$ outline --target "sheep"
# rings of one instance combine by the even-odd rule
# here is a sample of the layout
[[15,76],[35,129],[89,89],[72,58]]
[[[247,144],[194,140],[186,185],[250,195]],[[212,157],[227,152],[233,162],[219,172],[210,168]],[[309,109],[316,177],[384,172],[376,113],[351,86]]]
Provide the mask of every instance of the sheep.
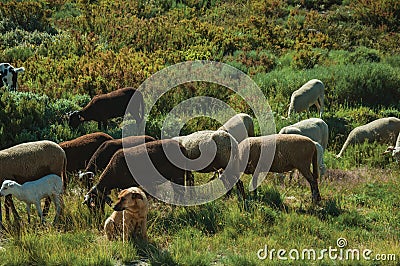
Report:
[[312,79],[306,83],[299,89],[293,92],[291,97],[290,104],[288,112],[288,119],[292,113],[296,112],[298,113],[304,111],[309,111],[309,107],[315,104],[320,114],[320,118],[322,117],[324,104],[324,85],[321,81],[316,79]]
[[340,152],[336,155],[337,159],[341,157],[346,149],[349,145],[360,144],[366,141],[371,143],[375,141],[382,143],[387,143],[391,144],[395,142],[395,137],[399,134],[400,128],[400,119],[393,117],[388,117],[375,120],[365,125],[354,128],[349,134]]
[[328,142],[329,133],[328,126],[322,119],[318,118],[310,118],[288,126],[283,128],[279,132],[279,134],[296,134],[306,136],[313,140],[313,141],[318,142],[322,146],[323,150],[326,150]]
[[[0,151],[0,183],[7,179],[15,181],[20,184],[27,182],[36,180],[48,174],[56,174],[61,177],[65,188],[67,181],[66,169],[67,163],[67,159],[64,150],[57,144],[51,141],[44,140],[42,141],[28,142],[11,147]],[[15,218],[19,216],[9,195],[6,200],[12,209]],[[48,210],[50,202],[47,199],[43,213],[46,214]],[[6,218],[9,219],[8,210],[6,206]],[[0,210],[0,222],[1,220],[1,208]]]
[[[251,137],[246,139],[239,144],[239,154],[240,168],[244,173],[253,175],[251,190],[255,190],[258,184],[259,175],[268,172],[283,173],[294,169],[298,169],[300,173],[304,176],[309,183],[311,188],[313,202],[318,203],[321,199],[318,186],[318,157],[316,145],[310,138],[304,136],[292,134],[276,134],[272,135],[257,137]],[[313,166],[313,173],[310,169],[311,163]]]
[[102,143],[94,153],[91,157],[84,171],[79,173],[79,179],[86,183],[89,190],[92,186],[92,183],[94,175],[97,171],[105,169],[115,152],[122,148],[124,141],[124,148],[134,147],[135,146],[152,141],[155,141],[155,138],[146,135],[144,136],[131,136],[121,139],[108,140]]
[[30,223],[30,208],[31,204],[34,204],[36,208],[42,224],[44,223],[44,218],[43,213],[41,209],[41,205],[40,200],[46,197],[50,197],[54,202],[56,209],[56,213],[53,224],[57,222],[61,212],[61,204],[60,197],[63,190],[63,182],[60,176],[53,174],[49,174],[39,179],[21,184],[11,180],[5,180],[2,184],[0,191],[0,196],[13,195],[20,200],[25,202],[28,216],[28,223]]
[[[149,142],[135,147],[120,149],[114,154],[107,166],[100,176],[99,180],[89,191],[86,195],[83,203],[87,205],[89,209],[94,211],[100,209],[104,214],[104,203],[111,204],[111,200],[108,196],[113,189],[124,189],[139,186],[138,182],[135,179],[135,177],[148,177],[152,182],[151,186],[156,186],[162,184],[165,180],[154,179],[158,176],[158,173],[168,180],[180,185],[185,185],[185,174],[187,183],[191,182],[191,175],[190,171],[182,169],[170,162],[166,155],[165,151],[176,152],[180,151],[183,155],[187,157],[187,152],[185,148],[175,140],[166,139]],[[134,174],[128,166],[127,161],[135,163]],[[147,161],[149,157],[154,167],[149,167]]]
[[255,136],[254,131],[254,126],[253,119],[248,115],[243,113],[239,113],[234,116],[230,119],[222,126],[217,130],[223,130],[231,134],[236,140],[239,143],[243,140],[248,137],[253,137]]
[[106,141],[114,139],[109,135],[102,132],[94,132],[96,133],[87,134],[79,137],[75,139],[59,143],[60,147],[64,150],[67,157],[67,172],[71,173],[85,168],[91,157],[100,145],[102,145]]
[[[101,124],[105,129],[107,126],[107,120],[112,118],[121,117],[128,113],[135,119],[137,124],[141,123],[144,117],[144,102],[142,93],[128,86],[127,88],[119,89],[106,94],[96,95],[81,111],[75,111],[69,114],[69,125],[73,128],[77,128],[79,124],[85,121],[98,121],[98,129],[101,130]],[[135,109],[127,108],[128,104]],[[133,96],[133,102],[129,104]]]
[[400,132],[397,138],[395,146],[389,146],[385,152],[383,154],[392,153],[392,156],[397,160],[395,161],[400,162]]
[[[328,126],[322,119],[318,118],[311,118],[309,119],[303,120],[299,122],[289,126],[282,128],[279,132],[279,134],[295,134],[302,135],[308,137],[314,141],[318,152],[318,161],[320,177],[324,175],[326,171],[326,167],[323,161],[323,154],[327,147],[329,134]],[[292,172],[290,178],[290,180],[292,176]]]
[[15,68],[13,66],[8,63],[1,63],[0,66],[0,77],[1,85],[0,87],[5,86],[10,90],[12,91],[16,91],[17,89],[17,81],[18,73],[22,73],[25,71],[25,67]]
[[[181,136],[172,138],[181,143],[185,148],[187,150],[189,159],[194,160],[200,157],[206,160],[210,158],[206,153],[213,150],[213,145],[216,145],[216,151],[215,156],[206,167],[195,171],[202,173],[207,173],[219,171],[220,169],[224,169],[227,173],[223,179],[222,179],[226,187],[228,186],[226,177],[232,177],[238,179],[237,187],[244,200],[245,198],[245,193],[243,185],[239,179],[238,158],[238,144],[234,137],[226,131],[220,130],[215,131],[206,130],[202,131],[199,131],[186,136]],[[205,161],[199,161],[197,162],[205,164]],[[205,154],[201,156],[204,151]],[[214,157],[214,154],[210,155]]]

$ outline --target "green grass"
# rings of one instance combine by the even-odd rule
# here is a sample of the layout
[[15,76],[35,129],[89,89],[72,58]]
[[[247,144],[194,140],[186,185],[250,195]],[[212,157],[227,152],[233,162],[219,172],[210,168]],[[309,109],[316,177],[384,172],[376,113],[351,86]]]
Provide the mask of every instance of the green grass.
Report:
[[[343,236],[348,242],[348,248],[371,249],[374,254],[395,254],[400,257],[399,239],[400,205],[398,170],[381,170],[366,168],[361,168],[347,171],[330,169],[320,183],[322,202],[319,206],[312,205],[309,187],[303,177],[294,178],[290,184],[287,178],[283,182],[271,174],[259,189],[257,196],[249,195],[245,208],[238,200],[236,194],[227,199],[223,198],[201,206],[185,207],[170,206],[159,202],[152,201],[148,221],[149,243],[140,243],[116,241],[112,242],[107,241],[101,229],[105,217],[99,217],[98,223],[89,213],[85,206],[80,205],[83,195],[79,190],[74,190],[78,194],[68,193],[64,198],[66,205],[62,222],[57,226],[39,226],[36,214],[31,225],[24,223],[19,236],[15,230],[4,234],[0,243],[2,247],[0,265],[104,265],[129,264],[140,259],[154,265],[239,265],[289,264],[297,261],[261,260],[257,259],[257,251],[265,247],[285,250],[313,248],[317,250],[336,246],[336,240]],[[329,265],[335,263],[327,258],[315,261],[318,265]],[[23,221],[27,221],[23,204],[18,203],[18,207]],[[343,265],[354,265],[354,261],[342,261]],[[251,178],[244,176],[245,186]],[[203,179],[204,175],[195,174],[197,179]],[[361,260],[359,265],[369,265],[366,261]],[[106,214],[110,214],[112,210],[106,206]],[[6,227],[10,229],[15,227],[6,223]]]

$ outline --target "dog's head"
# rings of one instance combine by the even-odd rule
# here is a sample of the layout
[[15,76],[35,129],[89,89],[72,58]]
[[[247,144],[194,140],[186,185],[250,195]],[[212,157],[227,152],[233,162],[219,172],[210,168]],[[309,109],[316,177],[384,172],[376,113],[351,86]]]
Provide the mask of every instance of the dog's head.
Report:
[[146,208],[147,204],[147,198],[145,194],[141,189],[136,187],[131,187],[133,188],[126,189],[121,191],[118,196],[118,199],[113,208],[116,211],[122,211],[127,209],[136,210]]

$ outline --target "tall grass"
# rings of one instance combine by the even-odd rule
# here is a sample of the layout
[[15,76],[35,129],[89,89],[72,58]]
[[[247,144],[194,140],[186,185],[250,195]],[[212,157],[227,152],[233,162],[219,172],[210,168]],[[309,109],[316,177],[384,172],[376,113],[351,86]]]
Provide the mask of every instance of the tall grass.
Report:
[[[307,248],[323,249],[331,246],[335,247],[337,238],[343,237],[347,239],[349,248],[369,248],[376,254],[380,253],[400,255],[400,250],[398,245],[399,227],[398,202],[400,198],[397,192],[400,184],[396,177],[399,170],[373,170],[369,167],[341,172],[329,170],[326,177],[320,181],[320,189],[323,200],[320,206],[312,206],[310,189],[304,178],[300,176],[297,182],[278,182],[271,174],[259,189],[257,197],[249,196],[244,209],[235,195],[226,199],[220,199],[201,206],[185,207],[171,206],[152,200],[148,221],[149,243],[113,241],[107,241],[101,229],[105,216],[100,216],[96,220],[81,203],[83,195],[77,188],[64,196],[65,208],[62,221],[54,227],[49,224],[40,227],[38,218],[34,217],[32,224],[26,224],[26,217],[23,204],[17,201],[17,207],[24,222],[18,235],[13,229],[13,225],[5,223],[8,233],[3,233],[0,243],[2,247],[0,265],[101,265],[132,264],[141,260],[154,265],[209,265],[213,263],[235,265],[256,265],[290,263],[307,263],[307,261],[258,260],[257,251],[265,246],[278,249]],[[334,263],[327,258],[316,262],[318,266]],[[344,265],[353,265],[354,261],[343,261]],[[110,214],[112,210],[106,206],[106,215]],[[49,219],[55,214],[52,207]],[[246,175],[244,179],[246,185],[249,179]],[[201,174],[197,178],[207,178]],[[361,265],[367,264],[362,260]]]

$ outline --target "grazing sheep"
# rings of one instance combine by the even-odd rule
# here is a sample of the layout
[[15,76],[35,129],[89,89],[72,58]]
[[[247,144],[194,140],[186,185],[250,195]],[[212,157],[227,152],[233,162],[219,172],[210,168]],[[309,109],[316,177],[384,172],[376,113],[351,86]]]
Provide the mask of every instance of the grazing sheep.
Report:
[[234,116],[228,120],[225,124],[218,129],[219,130],[223,130],[231,134],[236,140],[239,143],[243,140],[248,137],[253,137],[255,136],[254,131],[254,126],[253,119],[248,115],[243,113],[239,113]]
[[[69,116],[69,125],[73,128],[77,128],[79,124],[85,121],[98,121],[98,129],[101,130],[101,123],[106,129],[107,125],[107,120],[112,118],[121,117],[128,113],[135,119],[137,124],[141,123],[144,117],[144,102],[142,93],[128,86],[127,88],[119,89],[106,94],[96,95],[82,110],[73,112]],[[129,103],[133,96],[134,102],[129,105],[135,108],[131,108],[127,109]]]
[[[252,189],[256,189],[258,182],[258,178],[260,174],[269,172],[282,173],[296,169],[304,176],[309,183],[311,188],[313,202],[317,204],[321,199],[318,186],[318,156],[316,146],[310,138],[304,136],[292,134],[275,134],[266,136],[248,138],[239,144],[240,164],[240,169],[245,169],[243,173],[253,175],[252,184]],[[311,162],[313,166],[313,172],[310,171]]]
[[389,146],[385,152],[383,154],[392,153],[392,156],[397,160],[395,161],[400,162],[400,132],[397,138],[395,146]]
[[324,85],[321,81],[316,79],[312,79],[306,83],[299,89],[293,92],[291,98],[290,104],[288,112],[288,117],[295,112],[300,113],[298,112],[307,111],[308,114],[309,107],[315,104],[317,108],[320,113],[320,119],[322,116],[324,104]]
[[130,136],[123,139],[119,139],[109,140],[101,144],[92,156],[85,170],[85,172],[89,171],[94,173],[105,168],[116,151],[122,148],[124,143],[124,148],[134,147],[138,145],[157,140],[150,136],[145,135],[143,136]]
[[[20,184],[27,182],[36,180],[48,174],[56,174],[61,176],[65,188],[67,181],[66,171],[67,159],[64,150],[57,144],[50,141],[45,140],[41,141],[30,142],[17,145],[0,151],[0,183],[7,179],[15,181]],[[11,199],[8,202],[14,214],[14,217],[18,217],[18,214]],[[50,202],[47,199],[43,213],[46,214],[48,210]],[[6,206],[6,218],[9,219],[8,214],[8,209]],[[10,199],[8,195],[5,200]],[[0,218],[1,216],[1,208],[0,210]]]
[[65,152],[67,159],[67,172],[74,172],[85,168],[91,157],[101,144],[102,145],[105,141],[114,139],[106,133],[99,132],[88,134],[79,137],[75,139],[63,142],[59,144]]
[[16,68],[13,67],[13,66],[8,63],[1,63],[0,66],[0,80],[1,82],[0,87],[6,86],[9,90],[14,91],[18,90],[17,89],[17,81],[18,73],[22,73],[25,71],[24,67]]
[[[96,185],[92,187],[85,197],[84,203],[92,210],[100,209],[103,213],[105,203],[109,204],[111,200],[108,196],[113,189],[124,189],[132,187],[140,186],[135,179],[135,176],[142,178],[147,177],[154,182],[151,185],[155,187],[166,181],[157,179],[158,173],[162,175],[164,178],[182,186],[185,185],[185,173],[187,178],[187,184],[189,181],[190,175],[189,171],[182,169],[171,163],[166,155],[165,151],[172,152],[176,152],[180,151],[184,156],[188,156],[186,150],[179,142],[172,140],[157,140],[134,147],[119,150],[114,154],[109,163],[101,175]],[[126,160],[135,164],[134,174],[129,170]],[[155,168],[149,167],[147,162],[149,157]]]
[[146,135],[144,136],[130,136],[123,139],[108,140],[102,143],[91,157],[84,171],[79,173],[79,179],[86,185],[89,190],[93,185],[93,181],[94,175],[97,171],[103,170],[107,165],[116,151],[117,151],[123,147],[122,143],[124,142],[124,148],[134,147],[135,146],[152,141],[155,141],[155,138]]
[[30,223],[30,208],[31,204],[34,204],[37,210],[39,216],[42,223],[44,223],[44,218],[42,213],[40,200],[46,197],[50,197],[54,202],[56,209],[56,215],[54,219],[54,223],[56,223],[61,212],[61,206],[60,197],[63,190],[63,182],[60,176],[55,174],[51,174],[43,177],[34,181],[26,182],[22,185],[14,181],[10,180],[5,180],[2,184],[0,191],[0,196],[13,195],[20,200],[25,202],[28,216],[28,223]]
[[283,128],[279,132],[279,134],[296,134],[306,136],[313,140],[313,141],[317,142],[321,145],[324,150],[326,150],[328,142],[329,133],[328,126],[322,119],[318,118],[310,118],[288,126]]
[[[181,143],[187,151],[189,159],[194,160],[198,159],[201,156],[205,161],[215,154],[207,156],[207,152],[211,152],[213,149],[213,145],[216,145],[216,152],[215,156],[209,164],[202,169],[195,171],[202,173],[207,173],[219,171],[220,169],[224,169],[226,173],[225,178],[221,179],[225,182],[232,177],[238,180],[237,186],[244,200],[245,197],[245,193],[243,185],[239,178],[240,177],[238,161],[238,144],[234,137],[227,132],[221,130],[213,131],[206,130],[202,131],[199,131],[186,136],[181,136],[172,138]],[[200,165],[207,163],[204,161],[197,161]],[[229,184],[225,183],[226,188]],[[203,151],[205,154],[201,155]]]
[[371,143],[375,141],[382,143],[387,143],[391,144],[395,142],[395,139],[398,135],[400,131],[400,119],[393,117],[388,117],[375,120],[365,125],[354,128],[349,134],[340,152],[336,157],[339,158],[341,157],[346,149],[349,145],[360,144],[366,141]]

